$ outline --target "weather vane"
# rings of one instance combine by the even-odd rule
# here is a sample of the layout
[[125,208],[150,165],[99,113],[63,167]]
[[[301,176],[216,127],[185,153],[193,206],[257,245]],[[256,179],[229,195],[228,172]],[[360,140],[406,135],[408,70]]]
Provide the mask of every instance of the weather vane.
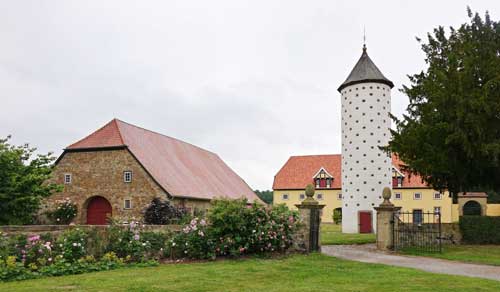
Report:
[[364,25],[363,30],[363,50],[366,51],[366,28]]

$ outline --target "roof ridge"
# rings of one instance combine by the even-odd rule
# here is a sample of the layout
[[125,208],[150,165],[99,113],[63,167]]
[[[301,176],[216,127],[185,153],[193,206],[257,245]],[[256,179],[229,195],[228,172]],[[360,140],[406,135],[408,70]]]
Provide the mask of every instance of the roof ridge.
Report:
[[342,154],[338,153],[336,154],[317,154],[301,155],[294,155],[290,156],[290,158],[293,157],[304,157],[321,156],[339,156]]
[[121,129],[117,121],[119,120],[116,118],[115,118],[111,121],[114,122],[118,130],[118,134],[120,139],[122,142],[122,144],[126,145],[124,140],[123,137],[122,132],[121,134]]
[[[115,118],[104,125],[98,129],[92,132],[83,138],[71,144],[64,148],[66,149],[70,148],[79,143],[87,139],[96,133],[100,132],[111,124],[114,122],[112,121],[118,120]],[[120,130],[117,124],[116,124],[122,145],[116,145],[119,146],[126,146],[121,135]],[[99,146],[98,148],[100,148]]]
[[[115,118],[115,120],[128,125],[145,131],[159,135],[170,139],[178,141],[182,143],[187,144],[194,147],[199,149],[217,156],[218,158],[218,155],[214,152],[200,147],[189,142],[184,141],[177,138],[166,135],[156,131],[150,130],[140,126],[121,120],[117,118]],[[126,145],[125,142],[124,145]]]

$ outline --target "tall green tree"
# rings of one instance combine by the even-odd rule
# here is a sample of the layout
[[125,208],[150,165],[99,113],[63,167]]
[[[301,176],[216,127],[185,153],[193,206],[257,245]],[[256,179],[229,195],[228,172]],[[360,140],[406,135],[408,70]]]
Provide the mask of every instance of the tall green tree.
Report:
[[272,204],[273,200],[273,192],[270,190],[262,190],[264,191],[254,190],[255,194],[263,201],[268,204]]
[[41,199],[48,196],[54,192],[60,190],[60,186],[53,184],[43,183],[50,178],[52,168],[52,163],[54,160],[50,153],[46,155],[35,155],[36,148],[32,148],[27,144],[20,146],[15,146],[8,143],[9,137],[5,139],[0,139],[0,225],[23,224],[28,224],[32,222],[34,216],[39,208]]
[[406,164],[409,171],[420,174],[427,183],[440,190],[447,189],[452,193],[482,189],[500,189],[500,22],[491,20],[488,13],[482,18],[468,8],[469,22],[463,24],[458,28],[451,27],[448,34],[442,26],[434,29],[433,33],[429,33],[425,42],[417,38],[425,55],[425,61],[428,67],[425,71],[409,76],[410,84],[401,90],[410,98],[407,112],[402,119],[392,117],[397,127],[392,133],[393,137],[386,149],[397,153]]

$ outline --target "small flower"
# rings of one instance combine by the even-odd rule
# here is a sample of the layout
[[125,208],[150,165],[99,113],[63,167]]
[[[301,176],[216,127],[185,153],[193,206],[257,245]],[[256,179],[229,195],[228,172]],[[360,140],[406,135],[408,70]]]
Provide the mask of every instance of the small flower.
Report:
[[176,246],[176,243],[174,242],[172,242],[172,246]]
[[75,243],[71,244],[75,247],[77,246],[77,243]]
[[134,236],[134,240],[138,241],[140,238],[139,234],[135,234]]

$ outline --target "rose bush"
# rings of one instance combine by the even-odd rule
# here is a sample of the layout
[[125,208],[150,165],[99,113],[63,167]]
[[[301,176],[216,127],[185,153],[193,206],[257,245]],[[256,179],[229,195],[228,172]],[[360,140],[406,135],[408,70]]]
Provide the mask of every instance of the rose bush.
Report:
[[77,205],[72,202],[70,198],[66,198],[61,200],[57,200],[56,203],[55,209],[47,212],[47,216],[53,224],[61,225],[59,224],[67,224],[71,223],[74,218],[76,217],[77,213]]

